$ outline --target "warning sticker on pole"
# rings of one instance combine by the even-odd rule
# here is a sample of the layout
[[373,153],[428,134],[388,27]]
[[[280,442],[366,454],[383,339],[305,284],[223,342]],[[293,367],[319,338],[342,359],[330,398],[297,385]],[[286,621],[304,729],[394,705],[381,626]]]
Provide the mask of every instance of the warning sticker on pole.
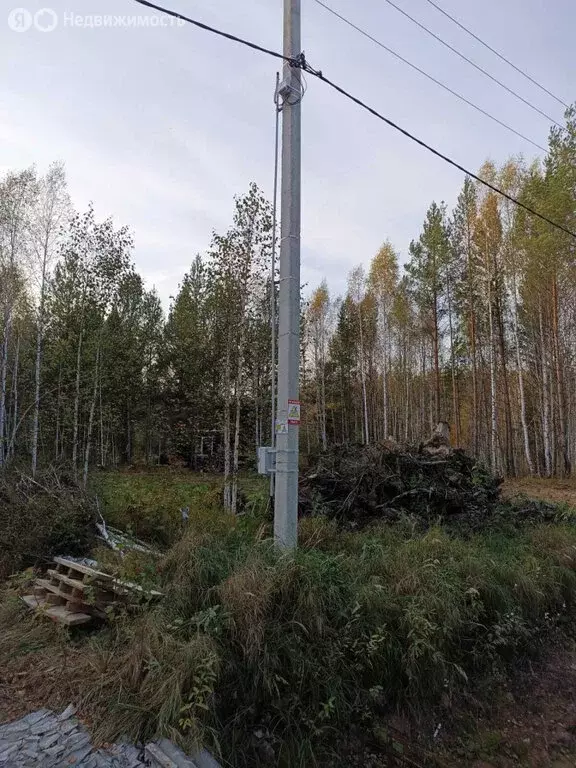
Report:
[[301,421],[301,404],[299,400],[288,400],[288,424],[293,425],[300,425]]
[[275,430],[277,435],[278,434],[284,434],[288,433],[288,423],[285,421],[276,421]]

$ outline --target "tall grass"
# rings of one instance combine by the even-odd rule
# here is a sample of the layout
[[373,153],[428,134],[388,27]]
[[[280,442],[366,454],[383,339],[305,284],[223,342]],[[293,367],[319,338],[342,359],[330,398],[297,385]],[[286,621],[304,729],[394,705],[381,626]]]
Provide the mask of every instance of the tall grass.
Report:
[[[369,735],[385,714],[399,709],[423,712],[477,693],[485,683],[504,678],[521,659],[539,650],[551,629],[573,620],[576,609],[576,526],[553,523],[516,528],[509,521],[499,530],[462,538],[439,527],[422,534],[407,524],[375,526],[360,533],[344,532],[322,517],[300,520],[298,551],[287,555],[274,549],[269,525],[260,514],[231,518],[220,509],[221,485],[210,478],[158,472],[151,475],[100,475],[96,481],[107,521],[165,545],[163,557],[108,554],[101,561],[129,579],[163,589],[162,603],[120,615],[99,630],[68,636],[23,613],[10,590],[0,602],[0,662],[25,656],[40,674],[43,660],[73,654],[79,673],[67,677],[65,696],[73,696],[96,727],[96,737],[108,741],[126,735],[139,740],[168,735],[188,749],[201,742],[218,754],[224,765],[240,767],[271,765],[299,768],[327,764],[322,757],[353,723]],[[266,492],[258,484],[247,494],[252,507],[262,511]],[[178,509],[189,506],[190,520],[185,526]]]
[[[216,519],[222,519],[222,478],[218,475],[200,474],[166,468],[159,468],[153,472],[103,472],[93,475],[90,488],[99,500],[102,513],[109,525],[125,530],[158,545],[170,545],[179,539],[183,529],[181,509],[188,508],[191,524],[210,530]],[[259,478],[241,476],[240,482],[240,494],[246,508],[252,512],[261,513],[267,505],[267,485]]]
[[537,650],[548,628],[572,616],[576,591],[576,529],[567,526],[540,526],[509,537],[495,534],[459,540],[436,528],[422,536],[384,526],[359,534],[341,534],[325,521],[311,519],[301,524],[302,547],[293,555],[279,554],[268,540],[259,540],[237,527],[204,533],[192,527],[161,563],[161,582],[167,597],[150,615],[117,625],[109,642],[117,648],[103,685],[89,696],[90,704],[107,712],[108,738],[123,731],[146,737],[161,733],[179,739],[186,747],[202,740],[218,751],[227,765],[252,766],[273,758],[279,766],[307,766],[354,721],[369,730],[381,715],[398,707],[420,710],[474,691],[482,681],[505,675],[508,665]]

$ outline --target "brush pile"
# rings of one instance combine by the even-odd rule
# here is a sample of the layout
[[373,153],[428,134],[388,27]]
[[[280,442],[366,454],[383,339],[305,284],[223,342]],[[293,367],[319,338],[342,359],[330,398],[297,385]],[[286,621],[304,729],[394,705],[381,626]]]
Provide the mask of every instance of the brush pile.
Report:
[[12,574],[27,567],[49,562],[53,556],[62,554],[75,555],[86,555],[95,542],[94,511],[93,504],[85,492],[78,488],[71,478],[54,470],[48,470],[34,479],[19,473],[10,473],[0,476],[0,581]]
[[318,457],[315,463],[303,477],[300,487],[300,510],[302,515],[323,514],[348,527],[356,528],[380,520],[394,522],[404,518],[412,519],[415,523],[429,526],[441,521],[476,529],[495,513],[500,502],[500,487],[502,480],[494,476],[473,458],[460,449],[452,450],[440,440],[434,438],[420,447],[401,446],[391,441],[366,446],[356,445],[340,445],[332,447]]

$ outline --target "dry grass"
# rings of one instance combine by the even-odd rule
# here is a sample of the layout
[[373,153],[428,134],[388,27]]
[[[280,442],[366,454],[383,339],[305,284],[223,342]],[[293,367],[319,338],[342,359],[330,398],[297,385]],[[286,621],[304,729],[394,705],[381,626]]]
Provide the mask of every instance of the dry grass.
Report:
[[85,683],[91,684],[90,663],[80,649],[76,647],[67,631],[60,626],[31,613],[21,601],[14,590],[6,589],[0,595],[0,722],[22,716],[35,709],[46,707],[57,710],[65,707],[72,701],[79,702],[79,694]]
[[528,477],[524,478],[515,478],[506,480],[503,486],[503,495],[509,499],[519,495],[552,503],[566,505],[576,511],[576,479],[536,478]]

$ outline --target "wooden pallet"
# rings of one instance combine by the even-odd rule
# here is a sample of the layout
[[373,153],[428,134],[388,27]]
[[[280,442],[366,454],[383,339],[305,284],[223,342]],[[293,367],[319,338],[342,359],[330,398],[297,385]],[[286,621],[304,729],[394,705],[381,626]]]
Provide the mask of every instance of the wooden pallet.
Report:
[[113,578],[109,575],[73,561],[58,557],[54,558],[55,568],[48,569],[47,577],[37,579],[34,585],[34,594],[23,597],[24,601],[32,608],[40,610],[51,618],[69,626],[87,623],[94,618],[106,618],[106,607],[115,602],[117,596],[114,589]]
[[54,557],[55,567],[47,570],[47,577],[36,579],[33,590],[35,594],[23,596],[24,602],[33,609],[40,611],[49,617],[68,626],[73,626],[86,623],[94,619],[105,619],[107,615],[106,609],[118,601],[128,601],[131,596],[140,597],[144,594],[155,599],[161,597],[162,593],[154,591],[148,593],[138,585],[118,580],[110,575],[85,565],[64,558]]

